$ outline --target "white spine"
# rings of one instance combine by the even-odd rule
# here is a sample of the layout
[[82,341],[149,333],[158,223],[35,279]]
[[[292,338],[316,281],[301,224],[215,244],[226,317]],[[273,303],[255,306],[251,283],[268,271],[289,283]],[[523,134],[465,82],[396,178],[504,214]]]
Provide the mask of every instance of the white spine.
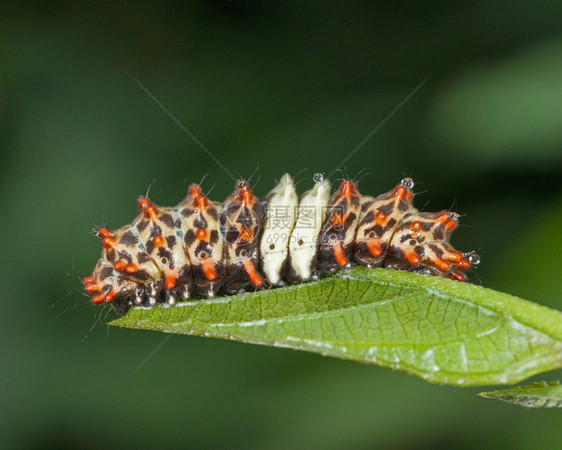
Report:
[[312,277],[312,267],[317,251],[317,242],[327,211],[328,204],[330,196],[330,182],[326,179],[322,181],[317,182],[313,189],[304,193],[300,200],[296,224],[291,235],[289,247],[290,259],[290,263],[294,273],[300,280],[306,280]]
[[285,174],[276,186],[271,192],[268,197],[266,216],[266,220],[260,246],[262,262],[262,270],[267,279],[270,284],[274,285],[280,282],[284,264],[288,256],[288,250],[291,233],[295,224],[298,204],[298,198],[293,181],[289,174]]

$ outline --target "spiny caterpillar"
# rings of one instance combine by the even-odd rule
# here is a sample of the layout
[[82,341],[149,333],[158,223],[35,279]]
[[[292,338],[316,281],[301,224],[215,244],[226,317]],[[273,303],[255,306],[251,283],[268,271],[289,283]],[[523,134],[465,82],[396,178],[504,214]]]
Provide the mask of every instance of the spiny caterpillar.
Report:
[[361,196],[354,181],[344,180],[334,194],[330,196],[331,184],[319,174],[314,175],[315,186],[298,198],[292,177],[285,173],[266,199],[259,201],[245,180],[238,181],[235,191],[221,204],[208,200],[198,184],[191,185],[184,200],[174,207],[158,207],[144,197],[138,199],[138,214],[132,223],[113,231],[103,227],[93,232],[102,239],[104,250],[92,274],[83,280],[86,291],[93,294],[92,303],[112,303],[121,314],[133,305],[153,305],[164,302],[173,304],[179,299],[188,299],[193,293],[213,297],[220,290],[228,294],[239,293],[249,289],[270,288],[317,279],[320,273],[350,266],[355,263],[370,267],[384,267],[465,281],[463,272],[479,262],[479,256],[473,252],[466,253],[455,250],[448,241],[458,222],[458,214],[445,211],[435,213],[419,212],[413,205],[413,179],[405,178],[394,189],[377,197]]

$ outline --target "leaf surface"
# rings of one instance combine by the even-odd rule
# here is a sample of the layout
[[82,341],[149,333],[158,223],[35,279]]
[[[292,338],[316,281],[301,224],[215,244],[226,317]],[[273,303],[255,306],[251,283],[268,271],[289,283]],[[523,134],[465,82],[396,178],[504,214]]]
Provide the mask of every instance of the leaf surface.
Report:
[[512,384],[535,374],[562,367],[562,313],[513,296],[470,284],[394,270],[354,267],[310,283],[224,297],[183,302],[175,306],[133,307],[127,314],[111,323],[116,326],[213,337],[320,353],[324,355],[384,366],[412,374],[431,382],[458,385]]
[[543,382],[543,381],[524,386],[519,386],[507,389],[485,392],[481,393],[480,395],[487,398],[495,398],[507,402],[512,403],[531,408],[541,408],[562,407],[562,385],[557,381]]

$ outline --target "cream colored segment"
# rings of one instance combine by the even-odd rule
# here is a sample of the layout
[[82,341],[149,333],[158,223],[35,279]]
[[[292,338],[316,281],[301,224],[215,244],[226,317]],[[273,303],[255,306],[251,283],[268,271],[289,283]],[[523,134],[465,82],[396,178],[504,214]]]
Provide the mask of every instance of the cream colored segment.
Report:
[[[356,243],[365,241],[367,238],[364,231],[372,226],[372,222],[362,223],[365,217],[372,211],[376,208],[375,198],[371,196],[363,196],[361,200],[361,211],[359,215],[358,225],[356,233],[355,242]],[[371,203],[371,205],[363,211],[363,209],[367,203]]]
[[[354,207],[351,203],[348,207],[349,208],[348,213],[354,213],[355,217],[354,221],[353,221],[346,231],[343,239],[342,244],[344,248],[354,243],[356,236],[357,230],[360,220],[361,211],[361,207],[362,203],[360,202],[358,206]],[[348,262],[348,267],[350,264]]]
[[181,242],[182,250],[186,256],[189,265],[197,265],[198,261],[194,253],[194,248],[197,244],[197,240],[194,240],[191,246],[187,246],[185,242],[185,238],[188,233],[195,233],[197,229],[195,227],[194,222],[198,215],[197,210],[190,205],[192,204],[186,204],[185,207],[190,209],[193,212],[187,216],[181,215],[181,208],[178,208],[178,216],[181,220],[181,225],[179,229],[181,236]]
[[213,248],[212,258],[219,264],[225,264],[225,254],[224,250],[225,244],[224,237],[221,231],[220,224],[220,219],[222,214],[223,204],[216,202],[212,202],[217,211],[217,217],[216,221],[209,216],[209,221],[213,220],[213,229],[217,230],[218,236],[218,240],[217,244]]
[[304,193],[300,200],[298,211],[297,220],[290,239],[289,250],[291,261],[291,266],[295,274],[302,280],[309,279],[312,275],[312,264],[317,252],[317,240],[326,215],[330,194],[330,183],[327,179],[315,184],[313,189]]
[[[121,230],[126,231],[130,231],[137,237],[137,243],[136,245],[139,253],[146,253],[146,248],[144,244],[149,237],[150,229],[150,224],[143,232],[139,232],[136,225],[143,220],[144,216],[142,212],[130,225],[122,228],[117,233],[121,233]],[[137,260],[137,253],[131,255],[133,264],[137,266],[138,270],[145,270],[151,280],[155,281],[161,279],[161,274],[159,266],[151,259],[145,262],[141,263]],[[134,274],[130,277],[134,279]],[[124,229],[128,227],[130,228],[128,230]]]
[[209,213],[205,217],[208,224],[207,228],[210,235],[215,230],[217,234],[217,241],[213,244],[210,240],[211,252],[212,252],[210,256],[217,264],[221,264],[223,261],[223,248],[224,244],[223,237],[220,231],[220,227],[219,220],[221,212],[216,203],[213,202],[212,204],[217,210],[217,220],[213,219],[213,218]]
[[268,196],[265,226],[260,245],[263,272],[270,284],[275,284],[279,282],[281,278],[281,272],[288,255],[289,240],[296,221],[298,203],[298,198],[293,180],[289,174],[285,174]]
[[[359,217],[358,225],[354,243],[359,243],[364,242],[370,239],[366,230],[373,228],[374,220],[363,223],[363,221],[371,212],[374,216],[379,212],[379,208],[387,206],[391,213],[387,213],[383,223],[384,228],[390,220],[394,219],[396,223],[390,230],[380,231],[377,235],[372,237],[379,239],[383,242],[389,242],[395,232],[401,224],[405,214],[418,213],[418,210],[412,206],[406,212],[399,209],[400,200],[392,197],[388,198],[388,193],[375,198],[371,197],[363,197],[361,204],[361,213]],[[364,204],[371,202],[368,208],[363,211]]]
[[187,265],[194,265],[198,264],[195,260],[192,248],[186,245],[185,239],[189,232],[196,230],[194,222],[197,217],[197,210],[193,205],[193,197],[189,193],[185,199],[176,206],[176,214],[174,217],[174,221],[180,220],[180,226],[176,228],[176,237],[181,245],[181,249],[185,256]]
[[[208,207],[202,211],[201,215],[207,223],[205,230],[206,233],[202,240],[207,242],[208,246],[201,251],[196,252],[200,244],[198,236],[190,246],[186,246],[184,241],[184,248],[192,265],[196,265],[201,264],[201,261],[209,257],[218,264],[222,263],[223,255],[223,237],[220,232],[218,220],[215,220],[207,211],[218,206],[214,202],[208,201]],[[182,226],[185,234],[190,230],[195,233],[198,229],[195,223],[200,214],[196,208],[193,214],[187,217],[182,218]],[[214,244],[210,243],[212,231],[216,231],[218,239]],[[220,213],[217,209],[217,217],[220,217]],[[210,252],[206,251],[210,248]]]
[[[175,270],[178,271],[186,265],[190,265],[189,259],[185,251],[184,240],[184,236],[182,227],[178,227],[174,226],[174,230],[168,230],[168,233],[176,237],[176,242],[172,252],[174,262]],[[180,224],[182,219],[179,208],[172,208],[168,211],[172,217],[175,225],[177,223],[179,218]]]
[[[255,257],[257,259],[259,244],[256,237],[261,226],[260,219],[255,211],[256,204],[249,207],[241,205],[236,205],[236,209],[233,214],[229,208],[235,209],[229,204],[223,205],[223,214],[230,211],[230,215],[226,216],[226,233],[223,237],[225,260],[225,264],[233,265],[238,264]],[[233,227],[239,234],[236,242],[229,243],[226,237],[228,234],[228,229]],[[240,234],[244,228],[250,231],[250,240],[243,239]],[[243,212],[248,213],[250,217],[249,221],[243,221],[247,224],[243,226],[240,217]],[[245,247],[240,251],[240,246]]]
[[[167,242],[164,244],[164,248],[170,251],[171,255],[172,261],[168,261],[168,257],[161,257],[156,249],[150,255],[153,262],[165,276],[172,275],[178,276],[179,272],[179,269],[188,263],[181,240],[178,243],[178,238],[175,232],[175,227],[170,228],[161,222],[158,218],[165,214],[169,214],[175,222],[176,217],[175,208],[169,207],[158,207],[158,217],[156,220],[156,225],[160,227],[161,231],[161,236],[165,238],[169,236],[176,236],[177,242],[173,249],[169,249]],[[144,230],[143,242],[147,242],[155,238],[150,237],[153,228],[152,223]],[[173,265],[175,269],[169,269]]]

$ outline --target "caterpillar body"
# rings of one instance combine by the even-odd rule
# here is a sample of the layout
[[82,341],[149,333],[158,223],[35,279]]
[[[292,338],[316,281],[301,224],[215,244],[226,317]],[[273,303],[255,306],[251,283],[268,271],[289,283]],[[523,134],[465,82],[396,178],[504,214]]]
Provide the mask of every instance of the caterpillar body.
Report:
[[84,278],[83,283],[94,304],[111,303],[122,314],[135,304],[148,306],[166,302],[172,304],[189,298],[192,294],[213,297],[220,291],[229,294],[255,289],[275,287],[317,279],[320,273],[359,264],[369,267],[384,267],[465,281],[463,272],[479,262],[477,253],[456,251],[448,241],[458,222],[458,214],[446,211],[435,213],[419,212],[413,205],[413,180],[407,177],[390,191],[376,197],[362,196],[354,182],[345,179],[332,196],[330,182],[319,174],[314,175],[315,186],[298,198],[292,177],[286,173],[264,200],[256,198],[246,181],[238,181],[234,192],[221,204],[208,200],[198,184],[191,185],[184,200],[174,207],[159,207],[144,197],[138,199],[138,214],[132,223],[113,231],[103,227],[93,232],[101,238],[104,249],[92,275]]

